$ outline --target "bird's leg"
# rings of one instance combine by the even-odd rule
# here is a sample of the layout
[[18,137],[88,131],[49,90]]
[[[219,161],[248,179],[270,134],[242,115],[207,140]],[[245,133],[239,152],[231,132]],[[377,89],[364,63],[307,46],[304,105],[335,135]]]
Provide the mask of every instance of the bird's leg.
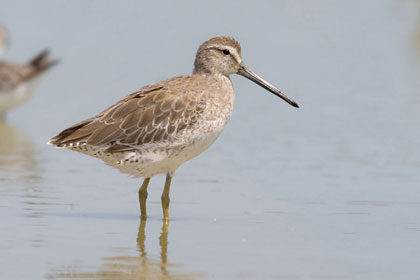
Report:
[[170,204],[169,193],[172,176],[172,173],[168,173],[166,177],[166,179],[164,189],[162,193],[161,199],[162,203],[163,214],[164,218],[165,221],[169,221],[169,202]]
[[150,177],[146,178],[145,178],[138,192],[139,196],[140,207],[141,213],[141,219],[144,220],[147,218],[146,209],[146,201],[148,194],[147,189],[150,179]]

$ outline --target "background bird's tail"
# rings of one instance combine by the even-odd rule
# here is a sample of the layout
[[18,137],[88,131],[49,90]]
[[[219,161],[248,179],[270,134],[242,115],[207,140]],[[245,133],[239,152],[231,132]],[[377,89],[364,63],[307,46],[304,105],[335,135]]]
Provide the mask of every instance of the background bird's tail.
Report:
[[50,68],[58,63],[57,59],[52,60],[48,57],[50,52],[48,49],[44,50],[29,61],[28,64],[30,66],[34,69],[28,78],[29,79],[33,78],[41,74]]

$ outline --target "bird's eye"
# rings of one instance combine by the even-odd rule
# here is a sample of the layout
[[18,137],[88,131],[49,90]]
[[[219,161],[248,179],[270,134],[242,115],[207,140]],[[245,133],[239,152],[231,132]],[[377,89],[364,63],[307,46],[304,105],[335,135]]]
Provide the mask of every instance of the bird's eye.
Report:
[[230,54],[229,50],[225,49],[223,51],[224,56],[225,55],[229,55]]

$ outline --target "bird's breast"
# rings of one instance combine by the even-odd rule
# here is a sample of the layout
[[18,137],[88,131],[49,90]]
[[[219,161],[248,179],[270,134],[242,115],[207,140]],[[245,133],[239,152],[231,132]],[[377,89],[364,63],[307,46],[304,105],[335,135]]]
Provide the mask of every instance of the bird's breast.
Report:
[[209,81],[213,84],[207,88],[211,89],[204,91],[203,101],[203,109],[201,113],[205,122],[213,123],[214,127],[224,126],[230,118],[233,109],[234,99],[234,93],[232,85],[230,79],[224,76],[220,77],[215,77],[213,81]]

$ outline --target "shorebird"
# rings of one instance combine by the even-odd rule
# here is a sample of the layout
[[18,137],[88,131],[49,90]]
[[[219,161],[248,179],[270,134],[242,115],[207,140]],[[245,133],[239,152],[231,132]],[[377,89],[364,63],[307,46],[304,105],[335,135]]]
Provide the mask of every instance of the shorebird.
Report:
[[145,178],[138,192],[140,206],[141,218],[146,219],[146,208],[147,190],[151,176],[166,172],[166,180],[161,198],[164,220],[169,220],[169,189],[174,172],[181,164],[197,156],[207,149],[218,137],[231,116],[234,100],[234,92],[229,76],[233,74],[242,75],[283,99],[292,106],[299,107],[294,101],[247,68],[242,60],[240,43],[230,37],[215,37],[201,44],[196,55],[193,74],[179,76],[141,88],[95,116],[67,128],[47,142],[57,147],[63,147],[99,158],[109,165],[133,176]]
[[[5,120],[5,113],[11,109],[25,102],[31,95],[39,79],[40,75],[57,63],[57,60],[49,60],[49,50],[44,50],[28,62],[24,64],[10,63],[11,62],[0,61],[0,121]],[[6,44],[7,36],[4,28],[0,27],[0,53]]]

